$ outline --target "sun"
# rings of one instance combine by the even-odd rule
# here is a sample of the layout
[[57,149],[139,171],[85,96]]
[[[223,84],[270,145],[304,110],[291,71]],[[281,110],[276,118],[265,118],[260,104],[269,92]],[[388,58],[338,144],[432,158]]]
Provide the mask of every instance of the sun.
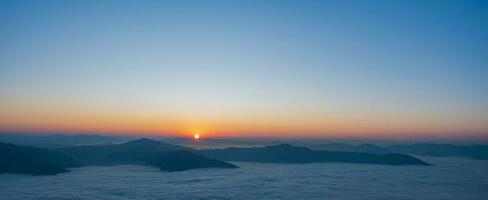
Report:
[[193,136],[193,137],[195,140],[199,140],[200,138],[200,134],[199,133],[195,133]]

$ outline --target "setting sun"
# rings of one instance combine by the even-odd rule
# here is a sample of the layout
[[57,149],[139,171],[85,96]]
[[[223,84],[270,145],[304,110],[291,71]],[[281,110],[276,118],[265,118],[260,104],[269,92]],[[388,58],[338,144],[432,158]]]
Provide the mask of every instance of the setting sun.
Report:
[[193,135],[193,137],[195,140],[199,140],[200,138],[200,134],[196,133]]

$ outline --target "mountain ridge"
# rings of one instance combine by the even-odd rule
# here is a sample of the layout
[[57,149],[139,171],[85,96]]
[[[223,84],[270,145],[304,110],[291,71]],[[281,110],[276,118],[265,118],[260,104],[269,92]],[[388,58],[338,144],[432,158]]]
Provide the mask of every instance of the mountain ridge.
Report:
[[390,153],[400,153],[407,154],[424,156],[443,157],[463,157],[482,160],[488,160],[488,145],[464,145],[442,144],[423,143],[411,144],[401,144],[385,146],[380,146],[366,143],[358,145],[352,145],[344,143],[328,143],[326,144],[312,145],[311,148],[317,150],[342,151],[356,152],[371,153],[383,154]]
[[[196,154],[192,148],[169,144],[145,138],[131,141],[121,144],[91,146],[87,145],[81,146],[63,148],[57,149],[57,151],[66,155],[71,156],[85,165],[112,165],[127,164],[146,165],[156,167],[164,171],[177,171],[200,168],[216,167],[217,168],[238,168],[235,165],[215,159],[212,159]],[[174,155],[184,156],[176,160]],[[170,161],[175,163],[167,163]]]
[[238,166],[222,161],[196,154],[194,150],[190,148],[164,143],[157,141],[144,138],[120,144],[100,145],[83,145],[70,147],[47,149],[12,144],[0,143],[0,173],[14,173],[38,175],[54,175],[59,173],[68,172],[70,167],[79,167],[91,165],[120,165],[127,164],[142,165],[156,167],[163,171],[171,172],[202,168],[237,168]]
[[269,163],[303,163],[326,162],[362,163],[369,164],[402,165],[430,165],[430,164],[412,156],[401,154],[390,154],[382,155],[370,153],[345,152],[339,151],[316,151],[308,148],[295,146],[288,144],[279,144],[281,145],[276,145],[261,147],[237,148],[212,149],[200,150],[200,153],[211,158],[229,161],[254,162]]

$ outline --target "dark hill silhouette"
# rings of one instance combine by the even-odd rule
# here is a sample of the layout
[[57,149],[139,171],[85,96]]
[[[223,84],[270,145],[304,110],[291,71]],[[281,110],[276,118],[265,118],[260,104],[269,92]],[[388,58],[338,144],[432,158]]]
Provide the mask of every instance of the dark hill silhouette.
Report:
[[334,151],[315,151],[307,148],[294,146],[287,144],[283,144],[279,145],[253,148],[232,148],[218,149],[200,150],[200,154],[216,159],[231,161],[255,162],[266,163],[302,163],[325,162],[335,162],[358,163],[378,164],[395,165],[429,165],[429,164],[421,160],[411,156],[402,154],[391,154],[381,155],[369,153],[344,152]]
[[17,173],[21,174],[44,175],[52,175],[64,172],[69,172],[66,168],[71,167],[76,167],[80,166],[75,160],[70,157],[64,155],[59,153],[48,150],[32,147],[22,146],[11,144],[0,143],[0,173]]
[[488,160],[488,145],[461,145],[439,144],[431,144],[427,143],[406,145],[395,145],[387,146],[383,147],[370,144],[352,145],[341,143],[331,143],[329,144],[322,144],[313,146],[313,149],[322,150],[339,151],[360,152],[375,153],[379,154],[394,153],[399,153],[417,155],[425,156],[444,157],[452,156],[459,157],[464,157],[484,160]]
[[186,147],[168,144],[148,139],[141,139],[121,144],[112,145],[90,146],[87,145],[83,146],[62,148],[57,150],[58,151],[74,158],[85,165],[109,165],[130,164],[147,165],[157,167],[164,171],[178,171],[199,168],[235,168],[236,166],[229,163],[208,158],[194,153],[194,150]]

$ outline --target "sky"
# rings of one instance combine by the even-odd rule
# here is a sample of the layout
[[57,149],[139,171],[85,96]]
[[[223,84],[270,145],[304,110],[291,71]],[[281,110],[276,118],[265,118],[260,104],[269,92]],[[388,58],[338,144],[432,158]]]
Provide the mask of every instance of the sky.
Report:
[[204,137],[295,137],[405,139],[467,139],[488,138],[488,3],[484,1],[192,1],[16,1],[0,0],[0,131],[23,132],[47,132],[129,134],[151,134],[169,136],[183,136],[199,133]]

